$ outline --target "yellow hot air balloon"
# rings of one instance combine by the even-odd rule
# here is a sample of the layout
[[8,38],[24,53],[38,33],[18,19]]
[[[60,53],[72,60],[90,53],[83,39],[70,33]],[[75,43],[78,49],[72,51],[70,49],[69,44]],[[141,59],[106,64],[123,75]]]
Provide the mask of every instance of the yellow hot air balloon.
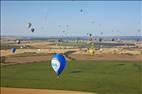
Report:
[[90,48],[89,47],[88,52],[90,55],[94,55],[95,53],[95,48]]

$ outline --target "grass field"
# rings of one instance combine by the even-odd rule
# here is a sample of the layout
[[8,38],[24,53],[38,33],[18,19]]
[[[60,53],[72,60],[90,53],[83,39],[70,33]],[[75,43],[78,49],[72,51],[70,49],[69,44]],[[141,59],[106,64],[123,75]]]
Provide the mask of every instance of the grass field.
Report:
[[7,65],[1,66],[1,86],[4,87],[13,87],[34,88],[42,88],[53,89],[72,90],[85,91],[94,92],[100,94],[142,94],[142,62],[140,61],[89,61],[69,61],[68,65],[63,73],[59,78],[57,78],[49,63],[50,61],[46,62],[44,62],[27,64]]

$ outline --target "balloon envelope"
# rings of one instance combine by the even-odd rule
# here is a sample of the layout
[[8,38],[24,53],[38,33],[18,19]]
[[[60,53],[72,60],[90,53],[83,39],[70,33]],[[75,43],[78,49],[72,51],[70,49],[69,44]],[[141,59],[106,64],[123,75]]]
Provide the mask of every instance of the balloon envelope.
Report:
[[56,72],[57,76],[59,76],[63,71],[65,67],[67,62],[65,58],[62,54],[55,54],[52,59],[51,61],[51,65],[54,71]]
[[113,39],[112,37],[112,41],[115,41],[114,37]]
[[80,12],[83,12],[83,9],[80,9]]
[[17,44],[20,44],[22,42],[20,40],[16,40]]
[[99,38],[99,42],[102,42],[102,38]]
[[30,30],[33,32],[36,30],[33,28]]
[[31,28],[32,25],[29,21],[28,26],[28,28]]
[[13,54],[14,53],[16,52],[16,48],[12,48],[11,50]]

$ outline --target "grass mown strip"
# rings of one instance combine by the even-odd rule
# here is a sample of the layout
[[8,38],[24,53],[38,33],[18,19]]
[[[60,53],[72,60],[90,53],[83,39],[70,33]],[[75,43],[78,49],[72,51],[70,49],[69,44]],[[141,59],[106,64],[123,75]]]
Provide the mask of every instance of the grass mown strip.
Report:
[[61,74],[60,78],[57,78],[54,71],[53,70],[50,65],[50,61],[46,61],[48,62],[43,62],[28,64],[7,65],[1,66],[1,86],[4,87],[12,87],[33,88],[44,88],[51,89],[72,90],[85,91],[94,92],[100,94],[142,94],[142,66],[142,62],[140,61],[70,61],[63,74]]

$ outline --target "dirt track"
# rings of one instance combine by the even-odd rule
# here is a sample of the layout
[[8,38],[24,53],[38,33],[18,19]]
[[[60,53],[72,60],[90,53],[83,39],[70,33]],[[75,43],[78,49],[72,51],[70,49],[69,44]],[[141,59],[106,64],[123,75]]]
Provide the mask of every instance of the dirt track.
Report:
[[82,92],[76,91],[70,91],[58,90],[54,90],[40,89],[30,89],[16,88],[1,88],[1,94],[97,94],[95,93]]

